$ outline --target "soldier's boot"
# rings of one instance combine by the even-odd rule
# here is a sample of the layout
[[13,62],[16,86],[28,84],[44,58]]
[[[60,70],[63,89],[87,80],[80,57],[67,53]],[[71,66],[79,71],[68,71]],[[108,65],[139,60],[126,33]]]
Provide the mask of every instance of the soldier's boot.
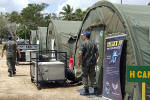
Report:
[[99,95],[98,88],[94,88],[94,93],[95,95]]
[[89,95],[89,89],[84,89],[84,92],[82,93],[79,94],[81,95],[85,95],[83,96]]
[[16,75],[16,71],[13,71],[13,75]]
[[13,72],[11,71],[9,71],[9,75],[7,76],[12,77],[13,76]]

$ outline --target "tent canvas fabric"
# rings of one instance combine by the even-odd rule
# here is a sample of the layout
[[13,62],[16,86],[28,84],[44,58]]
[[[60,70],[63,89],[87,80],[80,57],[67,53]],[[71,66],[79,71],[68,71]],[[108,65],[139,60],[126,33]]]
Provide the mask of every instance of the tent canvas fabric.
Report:
[[47,31],[47,27],[38,27],[37,34],[38,34],[39,44],[39,49],[40,51],[47,50],[46,47],[46,41]]
[[[46,41],[47,39],[47,49],[50,50],[51,50],[51,39],[55,39],[55,44],[54,49],[59,50],[57,51],[67,52],[68,57],[72,57],[74,53],[74,50],[76,38],[80,28],[81,24],[81,22],[79,21],[72,21],[56,20],[51,20],[49,24],[47,37]],[[74,42],[69,42],[70,40]]]
[[31,30],[30,41],[31,44],[36,44],[37,38],[37,31],[35,30]]
[[[124,67],[128,66],[129,65],[143,65],[148,66],[150,63],[150,33],[149,35],[150,31],[149,32],[150,26],[150,6],[136,5],[127,5],[113,4],[109,2],[105,1],[100,1],[93,5],[88,12],[85,17],[81,25],[80,31],[78,35],[78,39],[76,43],[75,54],[74,59],[75,57],[75,61],[76,69],[75,67],[76,76],[81,76],[81,69],[77,67],[77,60],[79,48],[82,41],[81,36],[80,36],[83,31],[87,30],[87,29],[91,31],[91,35],[90,39],[95,41],[97,44],[99,48],[100,58],[98,62],[99,71],[97,72],[97,76],[96,76],[99,89],[103,89],[102,88],[100,84],[102,84],[103,66],[103,65],[105,54],[104,47],[105,49],[105,39],[106,37],[115,36],[122,34],[122,33],[127,34],[126,41],[126,53],[122,59],[124,63],[122,63]],[[131,98],[135,100],[141,100],[141,83],[127,82],[125,77],[126,73],[126,68],[122,68],[120,69],[124,69],[121,74],[124,73],[124,75],[120,75],[124,78],[120,81],[123,81],[122,85],[123,89],[122,92],[124,96],[124,100],[129,100],[127,99]],[[146,100],[150,100],[150,93],[146,92]],[[150,84],[146,84],[146,91],[150,91],[149,90]]]

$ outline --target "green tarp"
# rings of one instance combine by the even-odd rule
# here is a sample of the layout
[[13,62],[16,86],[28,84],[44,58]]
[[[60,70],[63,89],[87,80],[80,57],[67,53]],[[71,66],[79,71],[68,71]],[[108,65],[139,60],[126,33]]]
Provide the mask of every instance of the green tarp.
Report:
[[38,34],[39,46],[40,51],[47,50],[46,45],[46,41],[47,31],[47,27],[38,27],[37,34]]
[[35,30],[31,30],[30,39],[30,43],[32,44],[36,44],[37,42],[37,37],[38,39],[37,35],[37,31]]
[[[150,21],[150,6],[127,5],[113,4],[109,2],[105,1],[100,1],[93,5],[88,12],[85,17],[82,23],[80,31],[78,35],[78,40],[76,44],[76,47],[75,52],[76,50],[75,59],[75,65],[77,65],[77,60],[79,48],[80,44],[82,41],[80,34],[87,29],[91,30],[91,35],[90,39],[95,41],[98,44],[100,57],[98,64],[100,69],[97,73],[97,80],[99,88],[99,89],[103,88],[101,86],[102,80],[103,70],[103,65],[105,54],[104,47],[105,49],[105,38],[108,37],[112,36],[116,36],[123,33],[127,34],[126,41],[127,39],[127,48],[122,50],[126,53],[122,59],[125,62],[121,64],[123,67],[119,70],[123,70],[121,72],[121,77],[124,77],[121,79],[122,85],[122,92],[125,100],[129,100],[126,98],[130,98],[134,100],[141,100],[141,83],[127,82],[125,76],[127,74],[122,74],[122,73],[126,73],[125,68],[123,68],[127,66],[130,65],[150,65],[150,37],[149,33]],[[75,70],[76,74],[76,76],[80,76],[81,74],[81,69],[76,66]],[[149,97],[150,93],[146,92],[146,100],[150,99]],[[149,90],[150,84],[146,84],[146,91],[150,91]],[[104,34],[100,34],[101,31],[104,31]]]
[[78,33],[81,25],[81,22],[79,21],[69,21],[55,20],[51,20],[49,24],[47,37],[46,41],[47,39],[47,49],[51,50],[51,39],[54,39],[55,40],[55,44],[54,49],[59,50],[57,51],[67,52],[68,57],[73,57],[74,51],[75,43],[77,36]]

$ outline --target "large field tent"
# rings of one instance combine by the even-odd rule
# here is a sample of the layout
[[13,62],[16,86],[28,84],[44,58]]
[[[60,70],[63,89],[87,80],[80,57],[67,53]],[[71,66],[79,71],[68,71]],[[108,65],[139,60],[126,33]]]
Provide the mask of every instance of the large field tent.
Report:
[[47,50],[46,47],[46,42],[47,32],[48,28],[46,27],[38,27],[37,33],[38,35],[39,44],[40,48],[39,46],[40,51]]
[[32,44],[36,44],[37,42],[38,37],[37,34],[37,30],[31,30],[30,39],[30,43]]
[[62,52],[67,52],[68,57],[73,57],[75,44],[77,36],[78,33],[81,25],[81,22],[79,21],[69,21],[55,20],[51,20],[49,24],[47,37],[46,41],[47,39],[47,49],[50,50],[54,49]]
[[[130,100],[140,100],[141,100],[142,89],[141,84],[142,83],[131,82],[127,82],[126,79],[126,66],[131,65],[142,65],[149,66],[150,64],[150,6],[127,5],[113,4],[106,1],[100,1],[93,5],[88,12],[85,17],[81,26],[81,27],[80,31],[78,35],[78,39],[76,43],[76,47],[75,52],[76,50],[75,57],[75,71],[77,76],[81,76],[79,75],[81,71],[77,65],[77,59],[80,45],[82,41],[81,37],[81,33],[86,30],[88,29],[91,33],[90,40],[94,40],[97,44],[99,51],[100,58],[98,62],[98,65],[100,70],[98,71],[97,72],[97,77],[96,75],[98,86],[99,86],[99,90],[102,90],[102,84],[103,68],[105,56],[105,38],[108,37],[113,36],[117,36],[123,33],[127,35],[126,38],[126,47],[123,48],[123,51],[121,61],[121,69],[120,67],[121,75],[121,82],[122,92],[124,100],[129,100],[129,99],[126,98],[135,98]],[[146,83],[146,100],[150,100],[150,92],[148,83]]]

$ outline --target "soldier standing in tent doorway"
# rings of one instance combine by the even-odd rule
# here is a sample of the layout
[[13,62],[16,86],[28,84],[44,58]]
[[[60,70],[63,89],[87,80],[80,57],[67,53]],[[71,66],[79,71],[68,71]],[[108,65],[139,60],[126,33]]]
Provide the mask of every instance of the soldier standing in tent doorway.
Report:
[[16,42],[12,40],[12,36],[10,35],[9,34],[8,39],[9,39],[7,43],[4,44],[2,51],[2,56],[1,54],[2,58],[4,54],[4,50],[6,50],[6,56],[8,68],[9,75],[7,76],[11,77],[16,74],[16,70],[15,66],[16,60],[16,53],[17,51],[20,59],[21,57],[20,51],[17,47],[17,46]]
[[95,79],[96,75],[95,66],[96,65],[99,54],[98,53],[98,49],[95,43],[94,42],[89,40],[90,36],[90,32],[89,31],[85,31],[82,35],[81,33],[83,41],[80,47],[78,61],[78,65],[79,67],[82,60],[82,79],[84,88],[84,92],[79,94],[82,95],[88,95],[89,93],[88,78],[89,76],[91,83],[91,85],[94,89],[94,94],[96,94],[97,96],[98,92],[96,84],[96,77]]

